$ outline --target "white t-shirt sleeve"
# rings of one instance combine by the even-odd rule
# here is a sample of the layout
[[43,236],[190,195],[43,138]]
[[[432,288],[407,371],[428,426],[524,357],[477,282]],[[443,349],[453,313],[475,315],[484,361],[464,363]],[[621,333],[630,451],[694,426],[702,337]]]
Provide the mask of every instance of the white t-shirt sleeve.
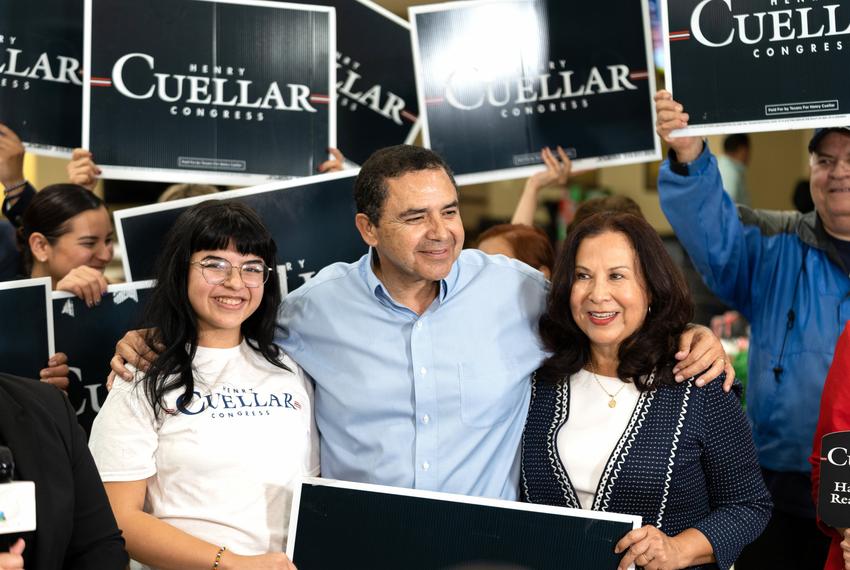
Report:
[[158,426],[151,405],[147,400],[142,382],[136,380],[129,382],[117,378],[107,398],[93,423],[89,446],[103,482],[135,481],[147,479],[157,472],[155,456],[158,445]]
[[304,388],[309,402],[310,412],[309,438],[304,453],[302,467],[302,472],[303,476],[316,477],[320,476],[320,449],[319,436],[315,418],[315,403],[313,381],[301,367],[296,364],[295,372]]

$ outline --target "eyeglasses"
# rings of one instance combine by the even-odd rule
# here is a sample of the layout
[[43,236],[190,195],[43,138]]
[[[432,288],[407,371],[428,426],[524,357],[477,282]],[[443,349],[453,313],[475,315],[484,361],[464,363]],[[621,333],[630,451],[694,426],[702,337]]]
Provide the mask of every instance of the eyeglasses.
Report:
[[190,262],[190,265],[197,265],[201,268],[202,274],[207,283],[214,285],[219,285],[229,278],[233,269],[238,269],[241,278],[244,285],[249,288],[256,288],[265,283],[269,276],[270,272],[270,268],[260,261],[253,261],[247,262],[239,266],[234,266],[227,260],[219,260],[209,259],[195,262]]

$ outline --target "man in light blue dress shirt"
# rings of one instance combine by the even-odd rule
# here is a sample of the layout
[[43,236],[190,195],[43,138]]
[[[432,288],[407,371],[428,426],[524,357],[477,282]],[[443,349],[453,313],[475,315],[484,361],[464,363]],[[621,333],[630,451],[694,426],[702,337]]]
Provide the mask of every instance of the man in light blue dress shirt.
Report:
[[[514,500],[518,497],[519,447],[530,395],[530,377],[544,356],[537,337],[537,322],[544,307],[548,283],[541,273],[517,261],[472,250],[461,251],[464,237],[455,182],[447,165],[430,150],[402,145],[377,151],[364,165],[355,183],[356,225],[371,251],[354,264],[334,263],[284,299],[277,342],[316,380],[316,419],[322,438],[321,464],[323,477]],[[715,361],[707,354],[704,363]],[[696,371],[708,367],[698,363]]]
[[[462,251],[464,237],[455,182],[448,165],[431,150],[401,144],[377,151],[364,164],[355,182],[356,224],[370,251],[357,262],[332,264],[286,297],[281,308],[277,343],[309,373],[316,385],[315,413],[321,437],[322,477],[513,500],[519,495],[519,447],[530,395],[530,376],[544,358],[537,335],[537,322],[544,308],[548,284],[542,274],[518,261],[473,250]],[[685,378],[710,367],[705,377],[719,376],[725,363],[719,342],[705,327],[682,335],[681,345],[691,347],[679,366]],[[148,350],[141,335],[130,333],[118,344],[113,370],[127,378],[122,360],[138,361]]]

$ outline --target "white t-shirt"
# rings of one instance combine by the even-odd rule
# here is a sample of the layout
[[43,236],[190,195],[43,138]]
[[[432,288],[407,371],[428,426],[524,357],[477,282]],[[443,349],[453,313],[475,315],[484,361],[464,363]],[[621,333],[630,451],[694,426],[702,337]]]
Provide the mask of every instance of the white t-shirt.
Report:
[[287,356],[282,361],[295,372],[288,372],[271,364],[244,342],[227,350],[198,347],[195,359],[195,394],[185,413],[177,411],[176,401],[183,389],[170,391],[165,398],[167,412],[155,417],[145,395],[143,382],[116,381],[93,425],[89,445],[104,482],[147,480],[146,512],[204,541],[225,546],[237,554],[252,555],[284,550],[293,489],[303,475],[316,476],[319,472],[319,444],[312,411],[313,389],[303,371]]
[[591,509],[599,481],[613,449],[625,430],[641,394],[633,383],[624,383],[619,379],[596,374],[597,378],[608,394],[616,394],[616,405],[613,409],[608,405],[611,398],[604,392],[589,371],[582,369],[569,378],[570,386],[569,416],[565,424],[561,426],[556,437],[558,454],[569,476],[583,509]]

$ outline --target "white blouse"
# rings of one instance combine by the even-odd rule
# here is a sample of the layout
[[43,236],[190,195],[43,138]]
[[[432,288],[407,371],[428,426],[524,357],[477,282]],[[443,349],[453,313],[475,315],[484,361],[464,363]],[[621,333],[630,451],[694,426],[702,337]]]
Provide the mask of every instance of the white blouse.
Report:
[[[625,430],[641,394],[633,383],[625,383],[619,379],[600,375],[595,375],[583,369],[570,377],[570,406],[568,418],[556,435],[557,451],[574,487],[582,508],[591,509],[602,473],[615,446]],[[609,407],[611,397],[607,394],[615,394],[616,407]]]

